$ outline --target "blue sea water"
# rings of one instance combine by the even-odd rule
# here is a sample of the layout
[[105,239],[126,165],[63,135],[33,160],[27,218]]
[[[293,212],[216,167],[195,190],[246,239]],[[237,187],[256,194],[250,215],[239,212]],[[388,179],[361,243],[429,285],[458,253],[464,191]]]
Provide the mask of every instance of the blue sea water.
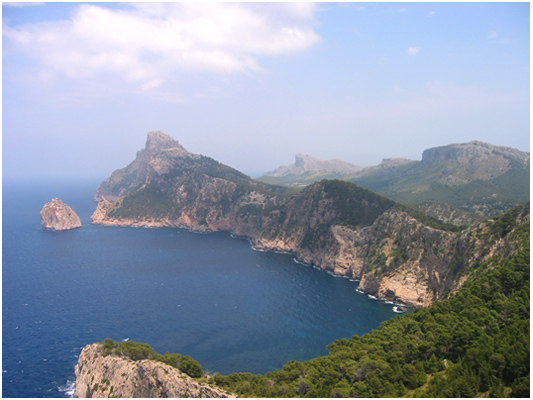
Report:
[[[290,360],[302,361],[327,354],[326,345],[337,339],[364,334],[378,327],[381,322],[395,316],[392,305],[374,300],[356,291],[357,283],[295,262],[291,255],[254,251],[247,240],[232,238],[229,233],[196,234],[180,229],[144,229],[90,225],[90,217],[96,206],[92,195],[99,182],[9,182],[3,181],[2,298],[2,397],[67,397],[72,394],[74,367],[81,349],[86,345],[109,337],[117,341],[128,340],[149,343],[158,353],[173,352],[193,356],[205,370],[227,374],[234,372],[264,373],[281,367]],[[43,205],[57,196],[74,209],[82,221],[83,227],[72,231],[52,232],[41,229],[39,213]]]

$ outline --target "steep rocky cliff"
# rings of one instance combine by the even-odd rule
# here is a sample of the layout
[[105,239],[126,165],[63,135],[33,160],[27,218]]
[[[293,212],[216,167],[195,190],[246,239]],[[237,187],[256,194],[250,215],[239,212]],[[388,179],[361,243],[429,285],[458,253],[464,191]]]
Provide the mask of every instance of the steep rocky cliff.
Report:
[[40,213],[42,227],[45,229],[60,231],[61,230],[68,230],[80,227],[82,226],[81,222],[77,214],[67,205],[59,199],[55,198],[44,205]]
[[324,180],[309,186],[294,194],[283,188],[255,181],[243,174],[210,158],[189,153],[166,135],[158,132],[149,134],[146,148],[138,153],[137,159],[123,170],[114,173],[97,191],[97,198],[103,198],[92,218],[94,223],[112,225],[135,226],[174,226],[200,231],[226,231],[249,239],[256,249],[291,252],[302,262],[314,265],[337,274],[359,280],[361,289],[374,295],[412,305],[427,305],[445,296],[464,282],[470,263],[479,263],[496,251],[501,244],[495,236],[484,233],[490,224],[486,222],[479,222],[462,232],[352,183],[338,180]]
[[159,397],[178,398],[182,397],[205,398],[220,398],[235,397],[220,389],[207,384],[200,383],[172,366],[154,360],[133,360],[127,357],[115,355],[106,355],[101,342],[86,346],[82,351],[75,369],[76,379],[74,397],[81,398],[155,398]]
[[472,272],[481,264],[494,256],[507,257],[513,250],[513,244],[506,239],[514,226],[528,222],[530,218],[529,206],[516,208],[509,213],[515,213],[507,229],[499,232],[501,221],[491,220],[478,223],[459,233],[455,233],[432,228],[420,223],[404,212],[392,211],[385,215],[369,230],[367,241],[377,244],[369,249],[370,256],[361,276],[360,289],[375,296],[398,301],[413,305],[428,306],[436,300],[446,298],[448,294],[457,291]]
[[176,157],[195,158],[195,155],[189,153],[176,141],[159,131],[149,132],[145,148],[137,153],[136,159],[125,168],[114,171],[110,177],[103,182],[95,192],[95,200],[100,201],[105,197],[107,200],[114,201],[127,195],[140,188],[154,170],[162,170],[168,166],[164,161],[152,162],[154,156],[161,154],[160,160],[168,159],[167,154],[171,154]]

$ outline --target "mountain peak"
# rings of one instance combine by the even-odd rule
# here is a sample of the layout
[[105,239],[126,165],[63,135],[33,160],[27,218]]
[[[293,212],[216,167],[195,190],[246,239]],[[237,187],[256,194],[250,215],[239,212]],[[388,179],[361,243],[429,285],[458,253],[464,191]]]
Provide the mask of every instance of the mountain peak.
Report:
[[179,144],[179,142],[168,135],[160,131],[152,131],[147,134],[147,139],[145,147],[148,150],[154,150],[159,151],[173,148],[177,148],[181,150],[185,150],[185,148]]
[[295,163],[288,166],[282,166],[271,172],[266,173],[264,176],[273,176],[275,177],[288,176],[305,173],[306,172],[318,172],[341,173],[348,173],[357,171],[361,169],[360,167],[339,159],[327,160],[323,160],[313,156],[301,153],[295,154]]
[[300,153],[299,153],[295,155],[295,167],[297,167],[301,168],[305,171],[306,170],[313,169],[313,165],[318,165],[316,164],[322,162],[322,160],[312,156]]
[[463,164],[475,162],[476,163],[482,163],[486,161],[494,162],[494,158],[503,160],[509,157],[525,163],[529,162],[530,158],[529,153],[521,151],[517,149],[503,146],[498,146],[475,140],[467,143],[453,144],[445,146],[431,148],[424,151],[422,155],[422,163],[424,164],[448,161],[455,161]]

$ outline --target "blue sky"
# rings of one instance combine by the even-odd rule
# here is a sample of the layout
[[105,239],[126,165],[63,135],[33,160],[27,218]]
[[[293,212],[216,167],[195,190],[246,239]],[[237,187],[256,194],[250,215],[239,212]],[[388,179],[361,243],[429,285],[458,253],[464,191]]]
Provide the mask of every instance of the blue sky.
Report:
[[339,158],[363,166],[379,164],[383,158],[397,157],[419,159],[426,148],[478,140],[530,151],[530,16],[529,3],[489,3],[151,3],[2,3],[3,37],[2,149],[4,178],[45,177],[57,178],[88,177],[103,179],[133,160],[150,130],[160,130],[172,136],[191,152],[207,155],[255,177],[293,161],[297,152],[325,159]]

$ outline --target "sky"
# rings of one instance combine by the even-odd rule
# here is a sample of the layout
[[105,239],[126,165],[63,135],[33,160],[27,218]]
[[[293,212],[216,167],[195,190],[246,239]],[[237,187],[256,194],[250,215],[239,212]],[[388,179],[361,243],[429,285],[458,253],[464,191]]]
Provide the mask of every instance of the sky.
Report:
[[423,3],[2,3],[2,178],[86,178],[103,179],[134,160],[137,151],[143,148],[149,131],[162,130],[191,152],[209,156],[254,177],[294,162],[295,153],[304,153],[323,159],[339,158],[360,166],[378,165],[384,158],[407,158],[419,160],[424,149],[476,140],[530,151],[530,3]]

